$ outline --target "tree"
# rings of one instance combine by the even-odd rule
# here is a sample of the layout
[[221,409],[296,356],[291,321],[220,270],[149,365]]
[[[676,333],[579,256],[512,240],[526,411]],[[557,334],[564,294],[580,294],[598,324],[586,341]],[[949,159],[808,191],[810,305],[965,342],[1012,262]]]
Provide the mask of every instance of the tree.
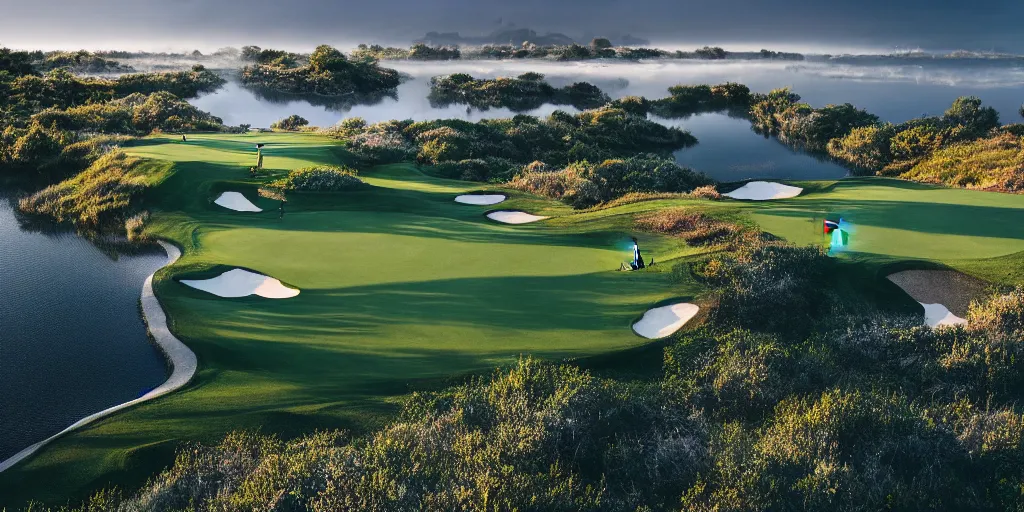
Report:
[[612,44],[609,39],[605,38],[594,38],[590,44],[591,48],[597,51],[608,49],[612,48]]
[[259,57],[262,51],[261,47],[249,45],[251,46],[243,46],[241,50],[241,59],[247,61],[251,61],[255,62]]
[[950,108],[944,113],[944,117],[949,123],[963,125],[962,138],[976,138],[982,136],[992,129],[999,126],[998,114],[993,107],[982,107],[980,98],[972,96],[963,96],[956,99]]
[[342,52],[328,45],[319,45],[309,57],[310,68],[317,72],[325,72],[330,73],[342,70],[348,63],[347,59]]

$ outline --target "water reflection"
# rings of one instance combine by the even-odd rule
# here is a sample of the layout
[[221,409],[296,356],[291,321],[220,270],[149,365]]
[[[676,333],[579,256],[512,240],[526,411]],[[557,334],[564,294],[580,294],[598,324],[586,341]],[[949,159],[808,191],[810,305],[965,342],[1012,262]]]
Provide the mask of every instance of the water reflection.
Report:
[[[218,91],[192,101],[196,106],[223,118],[226,124],[250,124],[261,127],[294,113],[303,116],[316,126],[329,126],[346,117],[358,116],[372,122],[394,119],[424,120],[453,118],[471,121],[512,116],[516,113],[502,107],[483,111],[460,105],[431,105],[429,81],[432,76],[461,72],[480,78],[514,76],[530,71],[542,73],[553,86],[560,87],[582,80],[598,86],[613,98],[635,95],[653,98],[666,96],[669,85],[738,82],[760,91],[789,86],[813,106],[848,102],[895,123],[919,116],[940,114],[960,95],[974,95],[996,108],[1004,122],[1014,122],[1024,94],[1024,68],[1002,64],[988,68],[954,66],[884,65],[773,62],[659,61],[628,63],[613,61],[562,62],[512,61],[390,62],[386,63],[411,78],[399,87],[395,96],[375,99],[372,104],[349,104],[327,107],[296,100],[268,101],[232,83]],[[676,153],[680,162],[725,181],[737,178],[836,178],[846,173],[839,166],[799,153],[750,131],[748,123],[719,114],[704,114],[681,120],[659,120],[688,130],[700,140],[698,146]],[[545,105],[523,113],[545,117],[557,109],[576,112],[572,107]]]

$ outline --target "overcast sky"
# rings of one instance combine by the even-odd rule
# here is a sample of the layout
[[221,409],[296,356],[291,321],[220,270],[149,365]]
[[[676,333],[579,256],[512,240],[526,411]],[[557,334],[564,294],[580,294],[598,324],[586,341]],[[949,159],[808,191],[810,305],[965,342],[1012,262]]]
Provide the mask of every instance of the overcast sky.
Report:
[[556,31],[576,37],[586,34],[633,34],[663,46],[713,44],[807,50],[820,48],[828,52],[879,50],[920,47],[931,50],[969,49],[1024,52],[1024,0],[585,0],[378,0],[358,2],[339,0],[0,0],[0,46],[47,48],[212,49],[218,46],[251,44],[306,49],[322,42],[343,46],[364,42],[405,44],[429,31],[459,31],[465,35],[481,35],[510,24],[543,32]]

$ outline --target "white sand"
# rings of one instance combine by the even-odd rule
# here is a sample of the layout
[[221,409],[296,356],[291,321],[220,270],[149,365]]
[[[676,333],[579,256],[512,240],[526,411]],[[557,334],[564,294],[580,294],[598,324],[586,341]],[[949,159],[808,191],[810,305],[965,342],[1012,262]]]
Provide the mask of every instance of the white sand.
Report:
[[466,195],[460,195],[455,198],[455,202],[472,205],[490,205],[497,204],[504,201],[507,197],[505,195],[497,194],[468,194]]
[[933,328],[947,326],[962,325],[966,325],[967,321],[963,318],[957,316],[950,312],[943,304],[929,304],[921,303],[925,310],[925,324]]
[[522,224],[534,222],[546,219],[549,217],[542,216],[538,216],[519,211],[502,210],[504,211],[496,211],[487,214],[487,217],[496,221],[509,224]]
[[263,210],[248,200],[245,196],[238,192],[228,191],[230,192],[223,192],[214,202],[218,205],[235,211],[252,212],[260,212]]
[[649,339],[659,339],[670,335],[679,329],[695,316],[699,310],[699,306],[689,303],[679,303],[671,305],[655,308],[648,310],[641,319],[633,325],[633,330],[638,334]]
[[740,200],[753,200],[758,201],[790,198],[798,196],[804,189],[778,183],[761,181],[754,181],[748,183],[737,189],[731,192],[723,194],[728,197]]
[[[194,353],[171,333],[167,326],[165,314],[153,291],[151,274],[144,282],[141,295],[142,314],[152,338],[168,360],[172,368],[171,374],[164,383],[138,398],[103,410],[83,418],[55,435],[28,447],[0,463],[0,472],[4,471],[33,454],[45,445],[66,434],[99,419],[131,406],[165,395],[186,385],[194,375],[197,368],[197,359]],[[175,246],[161,241],[159,243],[168,254],[168,260],[164,266],[171,265],[180,257],[181,253]]]
[[254,294],[266,298],[290,298],[298,295],[300,290],[286,287],[277,279],[240,269],[233,269],[213,278],[202,280],[181,280],[180,282],[188,286],[208,292],[218,296],[231,298],[242,297]]

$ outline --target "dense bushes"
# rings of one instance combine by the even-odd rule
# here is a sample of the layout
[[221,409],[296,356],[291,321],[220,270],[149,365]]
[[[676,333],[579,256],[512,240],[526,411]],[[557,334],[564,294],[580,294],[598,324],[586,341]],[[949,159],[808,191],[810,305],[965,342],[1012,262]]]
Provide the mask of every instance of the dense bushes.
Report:
[[50,216],[60,222],[68,222],[88,228],[123,227],[125,220],[137,211],[142,193],[151,179],[141,160],[131,157],[120,151],[112,151],[101,157],[87,169],[74,177],[46,188],[20,201],[19,208],[26,213]]
[[221,120],[198,109],[168,92],[159,92],[146,95],[136,93],[124,98],[105,103],[95,103],[69,108],[65,110],[49,109],[35,115],[33,119],[39,124],[64,130],[85,131],[102,133],[147,134],[154,130],[171,131],[213,131],[223,128]]
[[585,161],[577,161],[560,170],[553,170],[538,161],[528,166],[508,183],[511,187],[564,201],[576,208],[584,208],[608,201],[629,193],[687,192],[711,182],[705,176],[677,165],[673,160],[661,158],[654,155],[640,155],[623,159],[609,159],[595,165]]
[[[609,159],[629,157],[642,153],[664,154],[696,143],[696,139],[686,132],[659,124],[620,108],[607,106],[573,115],[558,110],[546,119],[522,115],[511,118],[485,120],[475,123],[453,119],[418,122],[393,121],[355,128],[332,128],[325,133],[348,139],[351,150],[372,160],[382,161],[381,154],[397,158],[412,149],[418,162],[435,166],[458,163],[467,160],[483,160],[489,163],[486,174],[475,179],[507,181],[527,163],[539,160],[553,166],[562,166],[579,161],[602,162]],[[685,173],[672,173],[667,171],[655,176],[665,183],[638,185],[638,190],[654,190],[661,186],[683,189],[693,176]],[[615,190],[625,189],[627,185],[613,184]],[[448,166],[437,169],[452,169]]]
[[795,247],[777,241],[763,240],[751,235],[734,253],[717,254],[697,268],[698,274],[718,290],[719,304],[713,314],[713,319],[718,325],[757,328],[769,331],[803,330],[828,313],[830,305],[822,284],[835,262],[819,247]]
[[662,117],[681,117],[703,112],[734,110],[745,113],[750,107],[752,97],[748,87],[737,83],[727,82],[719,85],[677,85],[669,88],[670,95],[665,98],[651,101],[649,107],[651,112]]
[[265,60],[261,52],[256,64],[244,67],[241,72],[241,82],[249,87],[263,88],[274,91],[293,94],[310,94],[336,96],[358,93],[365,94],[394,89],[399,85],[399,76],[396,70],[378,67],[376,60],[350,60],[339,51],[327,45],[322,45],[317,47],[309,57],[307,65],[299,66],[290,61]]
[[331,192],[351,190],[363,187],[364,183],[356,176],[357,172],[348,168],[329,166],[317,166],[297,169],[290,171],[287,177],[274,183],[275,187],[285,190],[319,192]]
[[309,126],[309,121],[302,117],[296,114],[294,114],[279,120],[271,124],[270,127],[272,129],[290,131],[298,130],[305,126]]
[[535,109],[544,104],[567,104],[579,109],[597,108],[609,102],[610,98],[597,87],[585,82],[578,82],[562,88],[555,88],[544,81],[543,75],[536,73],[527,73],[515,78],[501,77],[494,79],[477,79],[462,72],[452,75],[433,77],[431,81],[431,92],[429,98],[432,104],[441,106],[458,103],[465,104],[484,110],[491,108],[508,108],[514,111],[525,111]]
[[920,159],[917,164],[899,176],[911,180],[960,187],[974,188],[1007,192],[1024,192],[1024,138],[1011,134],[1006,133],[969,142],[962,142],[938,149]]
[[799,102],[800,97],[786,89],[777,89],[766,95],[754,95],[750,109],[751,120],[756,130],[777,135],[782,140],[813,152],[826,154],[846,164],[854,173],[891,175],[913,180],[957,186],[1012,191],[1024,190],[1024,159],[1020,140],[1024,133],[1013,125],[1000,128],[997,111],[990,107],[984,107],[977,97],[959,97],[942,116],[913,119],[897,125],[880,122],[877,117],[849,104],[828,106],[818,109]]
[[123,65],[116,61],[107,59],[86,50],[80,50],[76,52],[55,51],[46,53],[42,61],[33,64],[40,71],[48,71],[58,68],[66,68],[77,73],[95,74],[118,73],[127,73],[136,71],[130,66]]
[[204,92],[211,92],[222,86],[227,81],[215,73],[206,69],[201,65],[196,65],[189,71],[131,74],[118,77],[113,84],[115,96],[122,97],[137,93],[146,95],[158,92],[166,92],[181,98],[193,98]]

